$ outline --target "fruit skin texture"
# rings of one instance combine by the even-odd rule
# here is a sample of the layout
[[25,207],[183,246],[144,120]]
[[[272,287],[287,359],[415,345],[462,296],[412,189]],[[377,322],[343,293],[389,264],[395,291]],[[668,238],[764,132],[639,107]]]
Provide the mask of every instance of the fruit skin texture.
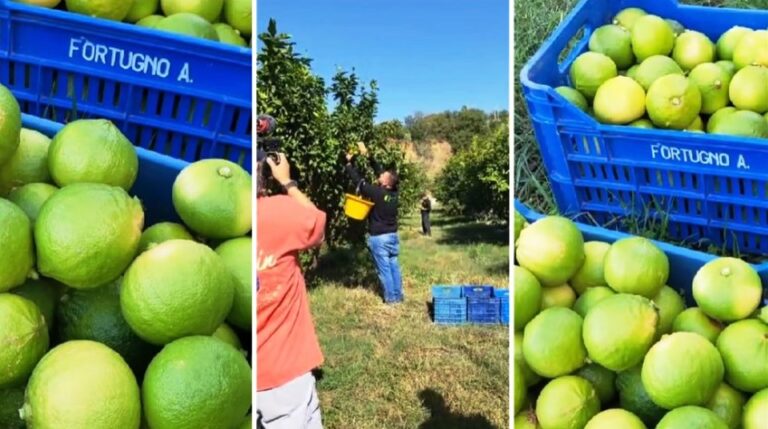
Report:
[[224,239],[239,237],[245,235],[251,230],[252,220],[251,176],[238,165],[224,159],[210,159],[195,162],[184,168],[174,182],[172,193],[173,205],[183,221],[190,229],[207,238]]
[[252,33],[252,2],[249,0],[224,0],[223,15],[226,22],[245,36],[250,37]]
[[701,113],[706,114],[713,114],[718,110],[725,107],[729,104],[729,100],[728,93],[731,80],[731,76],[721,67],[712,63],[705,63],[697,66],[689,73],[689,79],[698,86],[702,97],[702,106]]
[[541,381],[541,377],[530,369],[526,363],[523,354],[523,332],[515,332],[514,337],[514,361],[518,363],[523,374],[526,385],[530,387]]
[[4,166],[5,163],[9,161],[17,149],[20,142],[21,120],[21,114],[19,104],[7,87],[0,85],[0,116],[0,167]]
[[133,4],[127,15],[125,19],[128,22],[135,23],[146,17],[151,15],[157,12],[159,4],[159,0],[134,0]]
[[595,95],[593,106],[595,115],[600,122],[611,124],[627,124],[643,117],[645,113],[645,92],[640,84],[628,77],[622,76],[617,76],[606,81],[599,87]]
[[66,7],[69,11],[85,15],[118,21],[124,20],[133,4],[134,0],[65,0]]
[[721,383],[718,389],[708,403],[706,407],[716,413],[727,425],[731,429],[739,429],[742,419],[742,410],[745,404],[746,399],[742,393],[725,383]]
[[543,377],[552,378],[568,374],[584,366],[587,355],[581,336],[582,326],[582,318],[572,310],[560,307],[555,307],[543,311],[532,320],[525,328],[523,340],[523,355],[527,364],[534,372]]
[[569,281],[570,286],[580,295],[584,293],[589,287],[605,286],[604,269],[604,259],[605,255],[610,248],[610,244],[596,241],[589,241],[584,244],[585,259],[583,264],[571,278]]
[[45,320],[37,307],[32,301],[14,294],[2,293],[0,297],[0,342],[3,346],[0,350],[0,388],[13,387],[23,383],[49,348],[49,337]]
[[677,63],[669,57],[661,55],[655,55],[646,59],[637,66],[636,72],[634,77],[641,85],[646,92],[650,87],[658,78],[671,74],[685,75],[683,71]]
[[238,350],[242,350],[242,345],[239,338],[234,330],[228,325],[224,322],[212,335],[212,337],[220,340],[232,346]]
[[100,184],[78,183],[59,189],[43,206],[34,227],[39,272],[70,287],[84,289],[98,287],[113,282],[122,274],[135,255],[143,225],[144,216],[140,201],[132,198],[121,188]]
[[71,122],[66,125],[54,136],[49,148],[48,165],[54,182],[60,187],[76,183],[100,183],[120,187],[127,191],[134,185],[138,172],[138,156],[134,146],[111,121],[103,119],[85,119]]
[[723,257],[709,262],[699,269],[694,278],[692,284],[693,297],[697,304],[707,315],[720,321],[729,322],[746,318],[754,312],[760,304],[762,293],[762,285],[760,277],[750,265],[737,258]]
[[29,279],[21,286],[10,291],[10,293],[23,297],[33,302],[40,311],[44,319],[50,333],[55,324],[54,314],[58,303],[65,289],[63,285],[50,279],[42,278],[36,279]]
[[0,271],[0,292],[4,292],[23,284],[33,268],[34,262],[33,240],[30,220],[22,210],[10,201],[0,198],[0,218],[2,222],[0,226]]
[[241,47],[246,47],[248,46],[246,42],[240,35],[236,30],[229,25],[224,23],[217,23],[212,25],[217,34],[218,40],[223,43]]
[[583,429],[608,429],[612,428],[631,429],[647,429],[644,423],[636,416],[630,412],[622,409],[608,409],[594,416]]
[[[560,86],[554,89],[562,96],[581,110],[588,113],[589,107],[588,102],[584,96],[577,90],[573,88],[566,86]],[[523,228],[515,228],[515,242],[520,231]]]
[[0,389],[0,427],[7,429],[25,429],[26,426],[19,416],[17,411],[23,406],[24,398],[24,386],[20,386],[4,389]]
[[626,69],[634,64],[634,56],[631,46],[631,34],[621,26],[610,24],[599,27],[595,30],[589,40],[589,49],[593,52],[598,52],[608,56],[614,61],[618,69],[622,70]]
[[218,36],[215,30],[211,24],[203,18],[195,14],[189,13],[178,13],[164,18],[155,23],[153,28],[160,30],[214,41],[218,41]]
[[760,114],[746,110],[736,110],[730,107],[726,107],[717,112],[711,117],[707,127],[707,131],[712,134],[722,134],[749,137],[768,138],[768,122]]
[[618,294],[604,299],[588,312],[584,319],[583,328],[583,340],[591,360],[610,370],[618,372],[629,369],[640,363],[653,342],[659,319],[658,314],[651,301],[641,296],[625,294]]
[[542,288],[539,282],[533,274],[525,268],[515,265],[514,270],[514,326],[515,330],[521,330],[538,314],[541,309]]
[[672,56],[675,61],[680,64],[684,71],[689,71],[700,64],[712,62],[715,58],[716,49],[714,44],[703,34],[696,31],[688,30],[677,37],[673,50]]
[[252,323],[252,260],[251,256],[252,240],[250,237],[242,237],[226,241],[218,246],[215,250],[221,257],[224,263],[234,276],[236,281],[235,284],[233,306],[227,318],[228,322],[244,330],[250,330]]
[[42,429],[111,429],[115,428],[138,429],[140,424],[141,407],[139,387],[133,374],[128,366],[118,354],[100,343],[84,340],[65,342],[51,350],[40,362],[34,371],[27,386],[25,405],[21,411],[29,428]]
[[[525,409],[516,415],[512,426],[516,429],[541,429],[538,423],[535,413],[532,409]],[[251,429],[251,426],[247,426],[247,429]]]
[[188,13],[195,14],[203,18],[210,23],[214,22],[221,13],[223,8],[224,0],[161,0],[161,8],[165,15],[169,16],[180,13]]
[[716,344],[724,363],[726,381],[732,386],[744,392],[755,392],[768,387],[768,326],[761,321],[754,319],[749,319],[736,322],[726,327],[719,336]]
[[663,408],[672,409],[687,405],[705,405],[712,397],[722,381],[724,373],[723,362],[715,346],[699,335],[685,332],[680,332],[665,336],[648,351],[642,366],[642,382],[652,401]]
[[202,244],[186,240],[171,240],[160,244],[138,256],[125,273],[120,294],[121,308],[127,322],[142,339],[156,345],[163,345],[179,338],[191,335],[211,335],[224,321],[232,307],[235,280],[220,257],[213,250]]
[[752,396],[747,402],[743,410],[743,429],[762,429],[768,419],[768,389],[763,389]]
[[41,209],[43,205],[59,188],[46,183],[30,183],[13,190],[8,196],[8,200],[12,202],[22,209],[34,225]]
[[577,57],[571,66],[569,73],[573,87],[583,94],[588,99],[593,99],[599,87],[606,81],[618,75],[618,71],[616,65],[611,58],[603,54],[594,52],[585,52]]
[[710,342],[715,343],[723,328],[721,323],[710,318],[698,307],[691,307],[681,312],[674,320],[672,328],[672,332],[690,332],[698,334],[710,341]]
[[649,240],[641,237],[629,237],[614,242],[605,256],[604,263],[604,270],[605,279],[609,287],[618,292],[640,295],[650,299],[656,296],[661,288],[666,284],[669,274],[669,262],[665,254]]
[[673,410],[667,413],[662,419],[656,427],[656,429],[680,429],[684,428],[695,429],[728,429],[728,426],[715,413],[708,409],[696,406],[684,406]]
[[614,18],[613,21],[614,24],[622,26],[628,30],[632,29],[636,21],[641,17],[648,14],[642,9],[634,7],[622,9]]
[[574,374],[587,380],[592,384],[595,389],[601,404],[607,404],[612,401],[616,394],[616,389],[615,384],[616,374],[613,372],[597,364],[592,363],[581,368]]
[[612,296],[616,294],[612,289],[602,286],[590,288],[576,300],[572,309],[584,318],[587,315],[589,311],[605,298]]
[[665,410],[654,403],[648,395],[642,383],[641,376],[641,365],[617,374],[616,381],[616,387],[619,393],[619,399],[621,408],[631,412],[639,417],[643,422],[649,426],[654,426],[661,418],[665,414]]
[[142,253],[150,248],[163,242],[175,239],[184,239],[194,241],[194,238],[184,226],[180,224],[171,222],[162,222],[151,226],[143,232],[139,244],[138,253]]
[[516,362],[514,362],[514,414],[518,413],[522,407],[526,399],[527,389],[523,374],[519,364]]
[[658,78],[650,87],[646,96],[646,107],[648,115],[655,125],[659,127],[673,129],[686,129],[701,112],[702,99],[701,94],[697,85],[683,76],[672,74]]
[[752,32],[753,30],[749,28],[738,26],[734,26],[721,35],[716,44],[717,57],[722,60],[732,60],[733,56],[733,52],[741,39],[744,35]]
[[679,314],[685,310],[685,304],[681,296],[673,289],[665,285],[653,299],[653,301],[658,310],[659,318],[659,323],[656,332],[656,341],[663,335],[671,332],[674,321]]
[[756,30],[743,35],[736,46],[733,52],[733,61],[738,69],[753,65],[768,67],[768,53],[765,49],[768,44],[768,30]]
[[516,257],[519,265],[529,270],[541,283],[545,287],[552,287],[561,285],[574,275],[583,263],[585,257],[583,236],[574,223],[569,219],[558,216],[550,216],[538,220],[521,231],[516,248]]
[[641,62],[647,58],[654,55],[667,55],[672,52],[675,41],[675,37],[672,29],[669,24],[659,17],[654,15],[646,15],[639,18],[635,21],[631,31],[631,36],[633,51],[638,61]]
[[550,381],[542,390],[536,402],[536,414],[542,429],[579,429],[584,427],[588,421],[600,411],[600,403],[595,390],[591,383],[581,377],[573,376],[563,376]]
[[13,189],[29,183],[49,183],[51,179],[47,163],[50,140],[47,136],[35,131],[22,128],[17,149],[10,159],[0,169],[0,196],[8,195]]
[[731,80],[728,93],[731,101],[736,108],[743,110],[748,110],[762,114],[768,112],[768,71],[765,67],[759,66],[747,66],[737,71]]
[[242,354],[229,345],[211,337],[194,336],[180,339],[169,344],[155,357],[147,370],[142,388],[142,396],[146,421],[152,429],[195,429],[199,428],[224,429],[235,427],[242,422],[251,405],[251,370]]
[[571,289],[569,285],[565,284],[560,286],[544,288],[542,291],[541,308],[543,310],[548,308],[557,307],[571,308],[575,302],[576,298],[575,292]]

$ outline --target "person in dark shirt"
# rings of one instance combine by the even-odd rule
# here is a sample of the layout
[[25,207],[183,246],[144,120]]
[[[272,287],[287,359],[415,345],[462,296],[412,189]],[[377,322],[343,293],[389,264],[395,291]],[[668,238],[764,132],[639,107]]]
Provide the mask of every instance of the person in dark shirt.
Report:
[[[388,304],[395,304],[403,301],[402,279],[398,259],[399,250],[398,225],[398,176],[394,170],[383,170],[373,158],[368,158],[377,176],[376,184],[369,184],[361,175],[352,163],[354,156],[348,153],[345,170],[363,197],[374,203],[368,218],[368,246],[374,260],[382,287],[384,301]],[[363,143],[358,144],[362,156],[367,157],[367,150]]]
[[431,236],[430,214],[432,207],[431,200],[429,192],[425,192],[422,196],[421,203],[421,211],[422,231],[423,235],[427,236]]

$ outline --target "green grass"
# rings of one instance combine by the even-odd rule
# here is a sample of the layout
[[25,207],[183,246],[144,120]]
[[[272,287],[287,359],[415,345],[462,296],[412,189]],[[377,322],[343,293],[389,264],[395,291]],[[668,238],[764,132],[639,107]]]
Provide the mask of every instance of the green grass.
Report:
[[413,216],[402,221],[400,233],[401,243],[400,261],[404,280],[406,303],[392,308],[385,306],[378,295],[378,281],[366,250],[339,249],[323,255],[320,262],[321,270],[312,280],[310,301],[322,348],[326,359],[318,386],[325,428],[332,429],[418,428],[423,429],[486,429],[507,428],[509,418],[508,387],[508,328],[500,326],[488,327],[473,326],[451,327],[436,326],[431,321],[428,307],[432,284],[479,283],[503,286],[508,285],[508,228],[445,216],[437,213],[433,217],[433,238],[420,236],[418,219]]

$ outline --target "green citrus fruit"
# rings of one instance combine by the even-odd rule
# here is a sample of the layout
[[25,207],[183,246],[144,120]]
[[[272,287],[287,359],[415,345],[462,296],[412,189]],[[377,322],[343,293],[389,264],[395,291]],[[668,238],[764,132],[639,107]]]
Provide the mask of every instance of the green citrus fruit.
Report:
[[637,80],[637,72],[639,68],[639,64],[635,64],[630,67],[630,68],[626,70],[625,75],[627,77]]
[[227,318],[228,322],[242,329],[250,330],[252,323],[252,260],[251,256],[252,240],[249,236],[229,240],[218,246],[215,250],[221,257],[227,267],[236,279],[234,293],[234,297],[232,309]]
[[665,410],[654,403],[649,396],[643,385],[641,378],[641,366],[639,365],[631,369],[618,373],[616,379],[616,386],[619,393],[620,407],[636,415],[645,423],[649,426],[654,426],[661,418],[664,414]]
[[155,23],[153,28],[164,31],[188,36],[210,40],[214,41],[218,41],[218,36],[211,23],[196,14],[188,13],[178,13],[164,18]]
[[242,345],[239,338],[234,330],[230,326],[225,323],[221,324],[212,335],[212,337],[216,338],[232,346],[238,350],[242,350]]
[[685,27],[678,21],[671,19],[665,19],[665,22],[667,22],[671,28],[676,38],[680,35],[686,31]]
[[[589,107],[588,103],[585,97],[577,90],[573,88],[566,86],[560,86],[554,89],[558,93],[581,110],[587,112]],[[516,235],[520,232],[516,230]]]
[[128,366],[118,354],[105,345],[93,341],[79,340],[64,343],[56,347],[44,356],[33,372],[27,387],[24,406],[20,412],[29,428],[46,429],[74,428],[81,429],[110,429],[114,428],[139,429],[141,408],[139,387],[133,374]]
[[105,285],[117,279],[131,262],[136,252],[141,234],[144,216],[140,202],[132,198],[121,188],[101,184],[78,183],[59,189],[43,206],[34,227],[39,272],[44,275],[74,288],[93,288]]
[[572,310],[560,307],[555,307],[543,311],[532,320],[525,328],[523,340],[523,355],[528,366],[540,376],[552,378],[571,373],[584,365],[586,358],[586,351],[582,338],[582,318]]
[[671,409],[687,405],[705,405],[711,398],[723,380],[724,368],[720,355],[714,345],[699,335],[686,332],[677,332],[665,336],[650,348],[643,362],[642,369],[642,382],[652,400],[661,407]]
[[675,42],[675,36],[673,31],[669,24],[660,17],[653,15],[645,15],[636,19],[631,30],[631,38],[633,51],[639,63],[654,55],[667,55],[671,53]]
[[177,340],[169,344],[154,358],[146,372],[142,388],[144,411],[149,426],[153,429],[231,428],[241,423],[251,407],[251,370],[244,356],[232,347],[217,339],[204,336],[193,336]]
[[223,15],[225,21],[242,34],[246,36],[251,36],[252,32],[252,2],[249,0],[224,0]]
[[612,244],[604,259],[605,279],[609,287],[618,292],[641,295],[648,298],[653,298],[666,283],[669,275],[669,262],[665,254],[649,240],[641,237],[631,237],[619,240]]
[[726,60],[721,60],[714,63],[717,65],[727,73],[731,79],[735,74],[737,70],[735,65],[732,61]]
[[529,368],[523,356],[523,339],[524,337],[522,332],[515,332],[514,339],[514,359],[521,369],[527,386],[532,386],[537,384],[541,381],[541,377]]
[[735,49],[742,37],[747,34],[753,32],[752,29],[739,26],[734,26],[721,35],[716,44],[717,56],[720,60],[732,60]]
[[57,304],[65,289],[63,285],[50,279],[41,278],[29,279],[21,286],[9,292],[23,297],[35,303],[44,318],[49,331],[54,327],[55,323],[54,314]]
[[[516,209],[514,212],[514,244],[516,244],[519,237],[520,233],[527,224],[526,220]],[[577,93],[583,98],[579,92],[574,90]],[[565,87],[559,87],[562,88],[567,88]]]
[[619,70],[625,70],[634,64],[635,60],[632,50],[630,32],[626,29],[618,25],[609,24],[597,28],[592,34],[589,40],[589,51],[601,53],[611,58]]
[[24,422],[20,417],[18,411],[23,406],[24,400],[24,386],[18,386],[0,389],[0,427],[7,429],[26,429],[26,426]]
[[702,102],[702,97],[697,85],[683,76],[672,74],[658,78],[649,88],[646,98],[646,107],[650,118],[657,127],[676,129],[684,129],[700,114]]
[[159,4],[159,0],[134,0],[132,5],[125,19],[128,22],[135,23],[147,17],[156,13],[158,9]]
[[621,10],[613,19],[613,24],[620,25],[630,31],[633,27],[635,22],[641,17],[648,14],[642,9],[634,7]]
[[645,118],[643,118],[629,124],[629,126],[640,128],[648,129],[652,129],[656,127],[654,125],[649,119]]
[[253,428],[252,423],[252,415],[250,414],[248,415],[247,415],[243,421],[239,427],[238,425],[238,429],[251,429]]
[[711,410],[697,406],[684,406],[668,412],[661,420],[655,429],[674,429],[695,428],[718,429],[727,429],[727,425]]
[[765,46],[768,46],[768,30],[755,30],[757,31],[747,32],[740,38],[733,51],[733,61],[737,68],[740,69],[751,65],[768,67],[768,51]]
[[588,421],[600,411],[600,401],[592,384],[583,378],[575,376],[562,376],[551,381],[543,388],[536,402],[536,415],[542,428],[569,429],[584,428]]
[[585,316],[583,326],[583,340],[591,361],[597,363],[610,370],[618,372],[632,368],[641,362],[654,340],[659,318],[652,302],[648,299],[637,295],[618,294],[604,299],[594,306]]
[[760,277],[752,266],[737,258],[723,257],[709,262],[700,268],[693,280],[692,285],[693,297],[700,308],[709,316],[721,321],[730,322],[746,318],[758,308],[762,295],[762,286]]
[[49,8],[53,8],[57,6],[61,1],[62,0],[17,0],[21,3],[32,5]]
[[606,81],[618,75],[617,67],[611,58],[603,54],[594,52],[585,52],[577,57],[574,61],[570,69],[570,76],[573,87],[583,94],[586,98],[591,100],[595,95],[599,87]]
[[672,54],[672,58],[687,72],[693,69],[700,64],[714,62],[716,50],[714,43],[704,34],[696,31],[687,30],[676,38]]
[[526,269],[516,265],[514,265],[514,326],[515,330],[522,330],[530,320],[540,312],[541,308],[542,289],[540,283],[532,273]]
[[543,288],[542,290],[541,307],[542,310],[554,307],[558,307],[571,308],[575,302],[576,298],[576,294],[570,286],[566,284],[560,286]]
[[595,287],[592,287],[586,290],[576,301],[573,306],[574,311],[575,311],[583,317],[595,306],[600,302],[606,298],[617,294],[611,289],[604,286],[599,286]]
[[45,183],[30,183],[14,189],[8,196],[8,200],[12,202],[22,209],[31,221],[33,226],[36,221],[43,204],[59,189],[55,186]]
[[601,404],[606,404],[612,401],[616,394],[615,382],[616,374],[613,372],[597,364],[591,363],[579,369],[575,374],[589,381],[593,385],[600,400]]
[[742,414],[742,410],[745,404],[746,399],[742,393],[725,383],[721,383],[713,396],[707,404],[706,407],[711,410],[721,418],[725,422],[729,429],[737,429],[741,426]]
[[655,55],[646,59],[641,63],[639,64],[634,77],[643,88],[647,91],[658,78],[671,74],[684,75],[683,71],[677,63],[669,57],[661,55]]
[[645,115],[645,92],[640,84],[630,78],[623,76],[618,76],[605,81],[598,89],[594,98],[593,107],[595,115],[600,122],[611,124],[626,124],[641,118]]
[[26,129],[21,129],[18,147],[9,160],[0,168],[0,195],[6,195],[15,188],[30,183],[38,182],[49,183],[51,179],[48,169],[48,151],[50,143],[50,139],[39,132]]
[[698,86],[702,99],[701,113],[706,114],[713,114],[718,110],[725,107],[729,104],[729,98],[728,94],[731,81],[729,74],[721,67],[713,63],[704,63],[695,67],[689,74],[689,79]]
[[190,240],[194,241],[194,238],[183,225],[171,222],[162,222],[149,227],[142,233],[138,248],[138,253],[141,253],[163,242],[175,239],[184,240]]
[[534,409],[523,409],[520,413],[516,415],[513,424],[515,429],[541,429],[538,423],[535,413]]
[[739,109],[746,110],[750,110],[762,114],[768,112],[768,69],[760,66],[747,66],[737,71],[730,83],[729,90],[729,96],[734,106]]
[[707,132],[710,133],[715,129],[721,126],[720,123],[727,116],[738,111],[735,107],[729,106],[720,109],[710,116],[709,120],[707,124]]
[[10,201],[0,198],[0,238],[0,286],[0,292],[4,292],[23,284],[33,268],[34,262],[33,240],[30,220],[22,210]]
[[140,337],[151,343],[161,345],[182,337],[192,335],[211,335],[222,323],[231,310],[233,300],[235,279],[222,260],[213,250],[202,244],[187,240],[171,240],[162,243],[139,255],[126,272],[121,289],[121,308],[127,322]]
[[184,222],[190,229],[207,238],[226,239],[242,236],[251,231],[251,209],[252,205],[251,190],[251,176],[238,165],[224,159],[209,159],[195,162],[184,168],[174,182],[172,195],[174,207]]
[[11,158],[16,151],[20,143],[21,121],[21,114],[19,104],[10,91],[4,86],[0,84],[0,166],[4,166]]
[[764,389],[752,396],[747,402],[743,410],[743,429],[762,429],[768,419],[768,389]]
[[138,158],[135,147],[131,143],[112,122],[102,119],[84,119],[68,123],[55,135],[50,145],[48,156],[48,165],[54,182],[61,187],[69,184],[86,182],[107,184],[129,190],[135,181],[138,171]]
[[11,387],[23,384],[35,366],[48,349],[49,343],[48,330],[44,318],[35,304],[31,301],[18,295],[6,293],[0,293],[0,336],[0,368],[4,368],[0,375],[0,388]]
[[675,318],[673,323],[672,332],[690,332],[698,334],[710,341],[710,342],[715,343],[723,328],[722,324],[706,315],[699,307],[693,307],[684,310]]
[[223,7],[223,0],[161,0],[161,8],[165,15],[169,16],[180,13],[188,13],[197,15],[203,18],[210,23],[214,22],[217,17],[221,14]]
[[124,20],[130,10],[134,0],[65,0],[66,7],[69,11],[89,16],[118,21]]
[[716,343],[725,365],[725,377],[728,384],[744,392],[756,392],[768,387],[768,326],[759,320],[751,319],[736,322],[726,327],[719,336]]
[[57,337],[60,341],[83,340],[92,340],[103,344],[120,354],[137,375],[141,375],[158,349],[143,341],[131,330],[121,312],[119,282],[91,290],[83,290],[69,289],[62,297],[56,312],[56,321]]
[[721,134],[747,137],[768,138],[768,123],[763,116],[758,113],[746,110],[728,110],[732,108],[725,107],[711,117],[707,127],[708,132],[714,134]]
[[665,285],[653,299],[653,302],[658,311],[659,317],[659,323],[656,332],[656,339],[660,338],[662,334],[667,334],[671,332],[674,321],[677,317],[685,308],[685,304],[681,296],[673,289]]
[[247,47],[248,45],[239,33],[238,31],[233,28],[229,25],[224,23],[217,23],[213,25],[213,27],[217,34],[218,40],[223,43],[241,47]]
[[514,361],[514,413],[517,413],[522,408],[523,404],[526,399],[527,389],[522,371],[518,363]]
[[546,287],[562,285],[576,273],[583,263],[585,257],[583,237],[576,225],[569,219],[557,216],[550,216],[538,220],[524,229],[517,240],[516,257],[519,265],[529,270]]
[[597,414],[588,422],[584,429],[615,429],[619,428],[624,429],[647,429],[644,423],[635,415],[623,409],[608,409]]
[[583,294],[588,288],[605,285],[604,272],[604,267],[603,263],[605,255],[610,248],[610,244],[596,241],[589,241],[584,244],[585,259],[582,265],[570,279],[569,283],[574,290],[579,294]]
[[136,25],[149,28],[154,28],[165,16],[159,15],[150,15],[136,22]]

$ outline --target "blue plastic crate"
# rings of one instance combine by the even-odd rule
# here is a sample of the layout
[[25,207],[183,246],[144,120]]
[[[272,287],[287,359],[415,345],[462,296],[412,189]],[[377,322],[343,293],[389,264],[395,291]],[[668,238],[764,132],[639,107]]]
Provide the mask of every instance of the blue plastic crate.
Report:
[[465,285],[463,288],[463,296],[467,298],[489,298],[493,296],[493,292],[494,290],[493,286],[479,285]]
[[660,218],[666,213],[670,237],[679,240],[702,241],[738,249],[743,253],[768,253],[768,140],[636,128],[601,124],[556,93],[552,88],[569,83],[568,71],[575,58],[588,49],[588,40],[595,29],[608,23],[617,12],[626,7],[640,7],[651,13],[679,21],[684,27],[705,33],[713,41],[735,24],[758,29],[768,28],[768,10],[729,9],[682,5],[673,0],[581,0],[523,68],[520,76],[524,96],[558,208],[564,214],[588,213],[603,226],[617,218],[647,214]]
[[509,302],[509,289],[505,288],[496,288],[494,291],[494,297],[499,298],[499,306],[500,310],[499,315],[499,319],[500,323],[507,325],[509,324],[510,311]]
[[[658,241],[654,241],[655,245],[659,247],[668,257],[670,264],[670,276],[667,284],[681,294],[685,299],[688,306],[694,306],[691,287],[693,279],[696,273],[703,265],[717,257],[709,254],[692,250]],[[620,239],[629,237],[631,235],[577,222],[577,226],[584,236],[585,241],[597,241],[612,243]],[[761,278],[764,290],[763,297],[763,305],[768,305],[768,262],[760,264],[753,265]],[[515,209],[530,223],[535,221],[545,216],[532,210],[516,200]]]
[[496,324],[500,323],[500,300],[497,298],[467,298],[467,318],[470,323],[479,324]]
[[463,298],[463,289],[461,286],[439,285],[433,285],[432,288],[432,296],[434,299],[447,298]]
[[467,300],[463,298],[433,298],[434,321],[436,324],[449,325],[454,325],[465,324],[467,321]]
[[79,118],[103,118],[112,120],[136,146],[187,161],[194,161],[205,158],[227,158],[251,170],[252,110],[252,63],[249,49],[71,13],[26,5],[8,0],[0,0],[0,82],[11,89],[25,113],[64,123]]

